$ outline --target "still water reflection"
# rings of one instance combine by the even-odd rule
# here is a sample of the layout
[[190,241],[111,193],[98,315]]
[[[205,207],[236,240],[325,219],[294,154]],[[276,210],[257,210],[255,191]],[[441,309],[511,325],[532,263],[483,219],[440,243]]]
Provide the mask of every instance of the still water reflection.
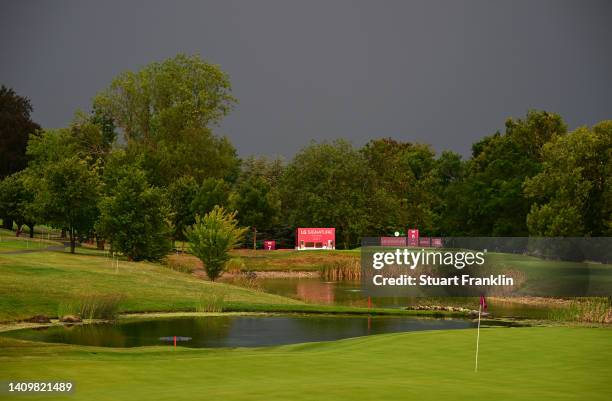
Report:
[[[361,291],[360,282],[348,281],[337,281],[327,282],[317,278],[257,278],[257,284],[263,291],[294,298],[313,303],[324,304],[334,304],[365,307],[368,303],[367,298]],[[478,298],[428,298],[416,298],[394,297],[392,298],[375,298],[371,301],[373,306],[378,307],[403,308],[415,304],[428,305],[461,306],[478,310]],[[550,311],[550,307],[520,304],[515,302],[503,302],[492,300],[488,301],[490,313],[496,317],[536,318],[548,318]]]
[[170,344],[164,338],[176,336],[192,338],[179,343],[182,346],[198,348],[203,347],[248,347],[334,340],[374,334],[410,331],[473,328],[475,323],[465,320],[423,319],[400,317],[376,317],[284,316],[220,316],[218,317],[184,317],[84,325],[76,325],[71,327],[57,326],[41,329],[27,329],[4,333],[4,335],[22,339],[37,341],[111,347],[131,347]]

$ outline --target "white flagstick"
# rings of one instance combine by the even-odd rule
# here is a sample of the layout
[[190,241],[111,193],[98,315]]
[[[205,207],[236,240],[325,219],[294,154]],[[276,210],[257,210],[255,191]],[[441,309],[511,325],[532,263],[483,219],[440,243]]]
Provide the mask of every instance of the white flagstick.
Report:
[[483,304],[479,303],[478,323],[477,330],[477,339],[476,348],[475,367],[475,372],[477,372],[478,368],[478,361],[479,345],[479,341],[480,327],[481,311],[482,305]]

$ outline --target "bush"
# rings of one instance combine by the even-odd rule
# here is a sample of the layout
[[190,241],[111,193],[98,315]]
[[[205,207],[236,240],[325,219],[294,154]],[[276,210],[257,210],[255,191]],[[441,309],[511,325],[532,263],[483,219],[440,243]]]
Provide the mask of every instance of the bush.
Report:
[[212,282],[222,275],[226,263],[230,260],[229,251],[240,241],[247,229],[238,227],[235,217],[237,213],[228,213],[221,207],[216,206],[213,210],[202,217],[196,215],[196,223],[185,230],[185,234],[190,243],[191,252],[202,261],[207,274]]

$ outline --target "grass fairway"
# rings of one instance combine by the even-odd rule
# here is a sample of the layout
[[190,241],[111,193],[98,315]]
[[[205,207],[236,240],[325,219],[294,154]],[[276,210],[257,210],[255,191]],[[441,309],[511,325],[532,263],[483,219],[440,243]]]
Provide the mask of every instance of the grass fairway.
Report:
[[[111,349],[34,343],[0,339],[0,379],[25,380],[63,379],[75,381],[76,393],[65,396],[54,396],[53,399],[84,400],[288,400],[609,400],[612,393],[610,382],[612,375],[612,330],[605,329],[559,327],[534,328],[494,328],[481,330],[480,372],[474,373],[475,330],[419,332],[382,335],[322,343],[315,343],[256,349],[194,349],[162,347],[126,349]],[[47,395],[36,397],[21,395],[14,400],[49,399]]]
[[[122,312],[153,311],[170,311],[193,310],[197,307],[204,294],[223,294],[224,302],[235,305],[240,304],[301,304],[301,302],[279,296],[230,285],[214,283],[198,279],[187,274],[174,271],[158,264],[121,261],[118,269],[112,265],[110,260],[101,255],[83,254],[72,255],[62,252],[39,252],[24,254],[0,254],[0,322],[28,318],[37,314],[56,316],[61,303],[77,303],[84,297],[113,294],[123,296],[120,306]],[[84,249],[78,252],[94,252]]]
[[32,239],[25,237],[20,238],[16,239],[10,238],[12,239],[2,238],[0,241],[0,256],[5,252],[11,252],[27,250],[31,251],[40,250],[45,248],[49,246],[55,246],[62,245],[58,242],[36,239]]

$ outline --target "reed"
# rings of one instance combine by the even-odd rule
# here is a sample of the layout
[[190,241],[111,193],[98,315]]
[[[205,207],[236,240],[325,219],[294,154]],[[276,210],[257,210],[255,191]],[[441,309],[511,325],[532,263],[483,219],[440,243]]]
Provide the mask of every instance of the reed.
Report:
[[239,274],[246,268],[244,261],[239,257],[234,257],[227,261],[225,265],[224,270],[230,273],[238,275]]
[[257,276],[248,272],[242,272],[223,279],[225,283],[242,287],[257,291],[263,291],[261,283]]
[[195,308],[197,312],[223,312],[224,307],[225,303],[225,292],[216,292],[212,293],[208,292],[204,292],[200,294],[200,295],[196,303],[196,308]]
[[80,309],[78,305],[74,302],[61,302],[58,306],[57,317],[60,319],[65,316],[74,315],[78,315],[80,311]]
[[587,323],[612,323],[612,307],[609,298],[584,298],[573,300],[568,306],[561,308],[556,308],[549,313],[549,319],[556,321],[584,322]]
[[359,280],[361,277],[361,267],[359,259],[351,258],[345,258],[347,259],[336,260],[328,263],[321,266],[320,271],[320,275],[324,280],[337,281],[343,280],[352,281]]
[[164,260],[164,266],[176,271],[192,274],[191,273],[198,268],[197,262],[192,259],[194,258],[188,257],[175,255],[171,255]]
[[63,302],[58,305],[58,319],[70,315],[74,315],[78,316],[82,319],[102,319],[111,320],[116,318],[120,309],[120,304],[124,298],[122,295],[116,294],[109,294],[105,295],[89,295],[81,297],[80,300],[73,302]]

